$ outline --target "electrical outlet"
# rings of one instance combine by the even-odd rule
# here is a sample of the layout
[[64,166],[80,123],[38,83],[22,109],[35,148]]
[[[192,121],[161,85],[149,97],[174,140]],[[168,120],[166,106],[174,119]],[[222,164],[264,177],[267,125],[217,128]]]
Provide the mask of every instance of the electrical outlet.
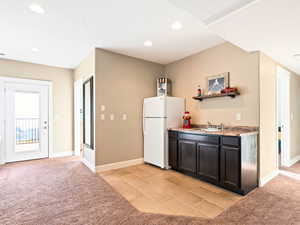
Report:
[[240,121],[241,119],[241,113],[236,113],[236,120]]
[[105,114],[101,114],[100,117],[101,120],[105,120]]
[[110,114],[110,120],[112,120],[113,122],[114,118],[114,114]]

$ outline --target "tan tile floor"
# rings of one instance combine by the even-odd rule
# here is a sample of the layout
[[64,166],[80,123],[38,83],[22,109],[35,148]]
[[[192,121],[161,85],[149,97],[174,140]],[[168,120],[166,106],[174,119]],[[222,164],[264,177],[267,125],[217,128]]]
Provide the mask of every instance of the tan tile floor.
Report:
[[149,165],[143,164],[135,166],[114,170],[99,173],[107,182],[123,196],[135,207],[139,210],[144,212],[174,215],[193,216],[208,218],[213,218],[244,197],[205,182],[201,181],[171,170],[163,170]]

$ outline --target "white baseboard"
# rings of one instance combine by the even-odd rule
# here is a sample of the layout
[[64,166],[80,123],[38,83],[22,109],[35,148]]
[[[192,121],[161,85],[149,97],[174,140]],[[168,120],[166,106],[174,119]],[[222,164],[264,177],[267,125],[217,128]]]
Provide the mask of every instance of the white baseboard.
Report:
[[65,157],[69,156],[73,156],[74,154],[74,152],[72,151],[67,151],[63,152],[55,152],[49,157],[52,158]]
[[[4,165],[5,163],[4,157],[5,156],[1,157],[1,153],[0,154],[0,165]],[[0,151],[1,152],[1,148]]]
[[89,168],[92,172],[96,172],[96,170],[95,166],[94,166],[89,162],[85,159],[83,158],[81,158],[82,163]]
[[291,178],[299,181],[300,179],[300,174],[295,173],[288,171],[284,170],[280,170],[280,174]]
[[297,156],[288,161],[287,165],[285,166],[289,167],[293,165],[299,161],[300,161],[300,155]]
[[279,170],[275,170],[275,171],[268,175],[264,177],[259,180],[259,187],[261,187],[268,183],[270,181],[274,178],[279,174]]
[[123,168],[136,165],[142,164],[144,163],[144,159],[142,158],[137,158],[139,159],[127,160],[129,161],[124,161],[108,164],[103,165],[99,166],[96,166],[96,172],[101,172],[116,169]]

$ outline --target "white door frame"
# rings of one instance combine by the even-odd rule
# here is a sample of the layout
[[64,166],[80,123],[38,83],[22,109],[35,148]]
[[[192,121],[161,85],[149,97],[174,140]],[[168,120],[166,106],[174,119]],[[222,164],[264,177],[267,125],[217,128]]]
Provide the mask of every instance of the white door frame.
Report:
[[74,140],[75,156],[80,156],[81,144],[81,114],[80,110],[82,109],[82,103],[83,93],[82,91],[83,81],[84,80],[80,79],[74,82]]
[[[48,86],[49,94],[49,125],[48,129],[49,135],[48,149],[50,158],[54,156],[53,141],[53,85],[52,81],[33,80],[31,79],[10,77],[0,76],[0,102],[4,103],[5,87],[5,83],[8,82],[22,84],[44,85]],[[4,164],[6,162],[5,149],[5,137],[4,139],[5,131],[5,111],[4,107],[0,107],[0,138],[1,136],[0,145],[0,164]]]
[[[284,110],[282,112],[282,119],[283,127],[281,133],[281,159],[279,158],[278,149],[278,139],[277,142],[277,169],[279,169],[279,160],[281,160],[281,165],[286,166],[290,166],[290,132],[291,115],[290,108],[290,72],[286,70],[280,66],[277,66],[277,105],[278,103],[277,110],[277,114],[278,114],[278,112],[278,108],[280,103],[284,102],[285,106],[280,109]],[[282,99],[280,99],[279,92],[279,88],[282,88],[282,92],[283,94]],[[277,126],[276,125],[277,131],[277,135],[278,133],[279,119],[279,115],[278,115],[277,115]]]

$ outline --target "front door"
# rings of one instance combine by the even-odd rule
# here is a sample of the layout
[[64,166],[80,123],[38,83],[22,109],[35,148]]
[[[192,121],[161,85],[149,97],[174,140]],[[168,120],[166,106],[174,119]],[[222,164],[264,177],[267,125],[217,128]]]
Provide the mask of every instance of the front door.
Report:
[[5,138],[6,152],[6,162],[11,162],[27,160],[44,158],[48,157],[48,128],[49,120],[48,122],[49,106],[49,87],[46,85],[24,84],[18,83],[11,83],[7,82],[5,85]]

